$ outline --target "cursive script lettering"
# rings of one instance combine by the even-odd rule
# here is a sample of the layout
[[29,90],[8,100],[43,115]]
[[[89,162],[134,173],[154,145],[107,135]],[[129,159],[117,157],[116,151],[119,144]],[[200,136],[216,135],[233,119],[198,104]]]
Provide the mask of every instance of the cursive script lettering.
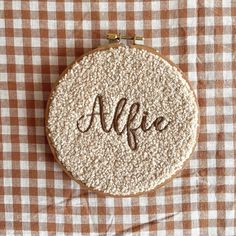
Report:
[[[79,118],[77,122],[77,126],[78,130],[82,133],[88,132],[92,126],[96,115],[100,116],[100,121],[102,130],[107,133],[111,132],[112,127],[117,134],[117,135],[121,135],[126,132],[127,136],[127,140],[128,144],[132,150],[136,150],[138,146],[137,143],[136,130],[140,129],[144,132],[149,131],[154,126],[155,130],[161,132],[167,128],[169,124],[164,117],[161,116],[156,118],[148,128],[147,123],[148,112],[143,112],[143,114],[140,125],[133,127],[135,119],[138,114],[140,110],[140,103],[136,102],[131,105],[129,111],[127,118],[126,124],[121,128],[119,128],[119,121],[121,117],[127,102],[127,98],[121,98],[118,102],[116,106],[111,125],[108,128],[105,121],[105,117],[108,113],[104,112],[103,99],[101,95],[97,95],[94,101],[91,114],[86,115],[86,117],[90,117],[89,123],[86,129],[82,129],[80,126],[81,120],[85,118],[85,115],[83,115]],[[99,112],[95,112],[97,104],[99,108]]]

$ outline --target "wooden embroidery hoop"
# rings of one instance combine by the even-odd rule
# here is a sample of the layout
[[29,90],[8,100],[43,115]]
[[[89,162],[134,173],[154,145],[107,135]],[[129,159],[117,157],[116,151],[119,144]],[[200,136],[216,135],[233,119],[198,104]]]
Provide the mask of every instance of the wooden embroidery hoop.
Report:
[[182,78],[186,80],[191,90],[194,91],[189,81],[180,69],[180,68],[167,58],[162,55],[155,49],[147,46],[135,44],[136,40],[142,40],[142,37],[137,36],[129,37],[119,34],[107,34],[107,39],[110,41],[117,41],[114,43],[108,43],[110,44],[100,46],[95,49],[88,52],[84,54],[79,57],[68,66],[62,73],[59,77],[54,84],[49,96],[46,107],[45,114],[45,131],[48,142],[52,153],[54,158],[68,176],[80,185],[83,189],[92,191],[104,197],[109,196],[117,198],[118,197],[130,197],[139,196],[144,194],[151,193],[170,182],[173,178],[178,176],[182,171],[184,167],[191,157],[196,147],[199,134],[200,118],[199,111],[199,107],[197,99],[195,93],[194,94],[195,101],[197,105],[198,114],[197,133],[196,137],[195,144],[189,157],[185,160],[181,169],[177,171],[171,176],[162,183],[156,186],[153,189],[146,191],[128,195],[115,195],[101,191],[95,189],[87,186],[78,179],[75,179],[70,172],[66,170],[66,169],[57,156],[56,149],[55,149],[49,136],[48,123],[49,108],[51,103],[51,97],[53,92],[61,79],[62,79],[69,69],[71,69],[75,62],[78,62],[82,60],[84,56],[86,56],[95,52],[107,50],[111,48],[116,48],[122,45],[122,43],[120,43],[120,39],[132,39],[134,44],[128,45],[132,48],[143,49],[158,56],[162,58],[174,67],[178,69],[178,71],[182,74]]

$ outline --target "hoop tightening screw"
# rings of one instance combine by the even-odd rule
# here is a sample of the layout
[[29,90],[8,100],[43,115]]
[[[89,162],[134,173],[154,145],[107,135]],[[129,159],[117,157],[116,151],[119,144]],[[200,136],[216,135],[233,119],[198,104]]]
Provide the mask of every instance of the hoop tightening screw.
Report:
[[123,35],[119,33],[118,34],[116,33],[108,33],[107,35],[107,39],[113,41],[118,41],[118,42],[122,39],[133,40],[135,45],[135,41],[138,40],[143,40],[143,37],[141,36],[136,36],[138,35],[131,36]]

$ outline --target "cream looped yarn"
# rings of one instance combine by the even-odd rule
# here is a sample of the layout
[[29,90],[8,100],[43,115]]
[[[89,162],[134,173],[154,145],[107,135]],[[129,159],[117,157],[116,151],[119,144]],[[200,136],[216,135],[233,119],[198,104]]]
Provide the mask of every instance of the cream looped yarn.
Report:
[[126,196],[148,191],[162,184],[172,177],[182,168],[185,161],[190,157],[196,143],[198,127],[198,108],[195,96],[189,84],[177,67],[167,61],[154,50],[143,46],[126,46],[119,44],[115,44],[98,49],[82,57],[74,63],[63,73],[51,94],[47,107],[46,128],[50,145],[56,159],[64,168],[70,176],[80,183],[94,190],[109,194]]

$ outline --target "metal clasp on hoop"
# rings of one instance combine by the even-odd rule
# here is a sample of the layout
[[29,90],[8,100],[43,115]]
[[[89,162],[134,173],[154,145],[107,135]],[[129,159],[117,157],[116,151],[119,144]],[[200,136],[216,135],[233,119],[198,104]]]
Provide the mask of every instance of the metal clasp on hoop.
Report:
[[133,40],[133,44],[140,44],[142,45],[143,43],[143,39],[145,39],[141,36],[136,36],[138,35],[131,36],[123,35],[119,33],[118,34],[116,33],[108,33],[107,35],[107,39],[111,42],[120,42],[121,39],[132,40]]

